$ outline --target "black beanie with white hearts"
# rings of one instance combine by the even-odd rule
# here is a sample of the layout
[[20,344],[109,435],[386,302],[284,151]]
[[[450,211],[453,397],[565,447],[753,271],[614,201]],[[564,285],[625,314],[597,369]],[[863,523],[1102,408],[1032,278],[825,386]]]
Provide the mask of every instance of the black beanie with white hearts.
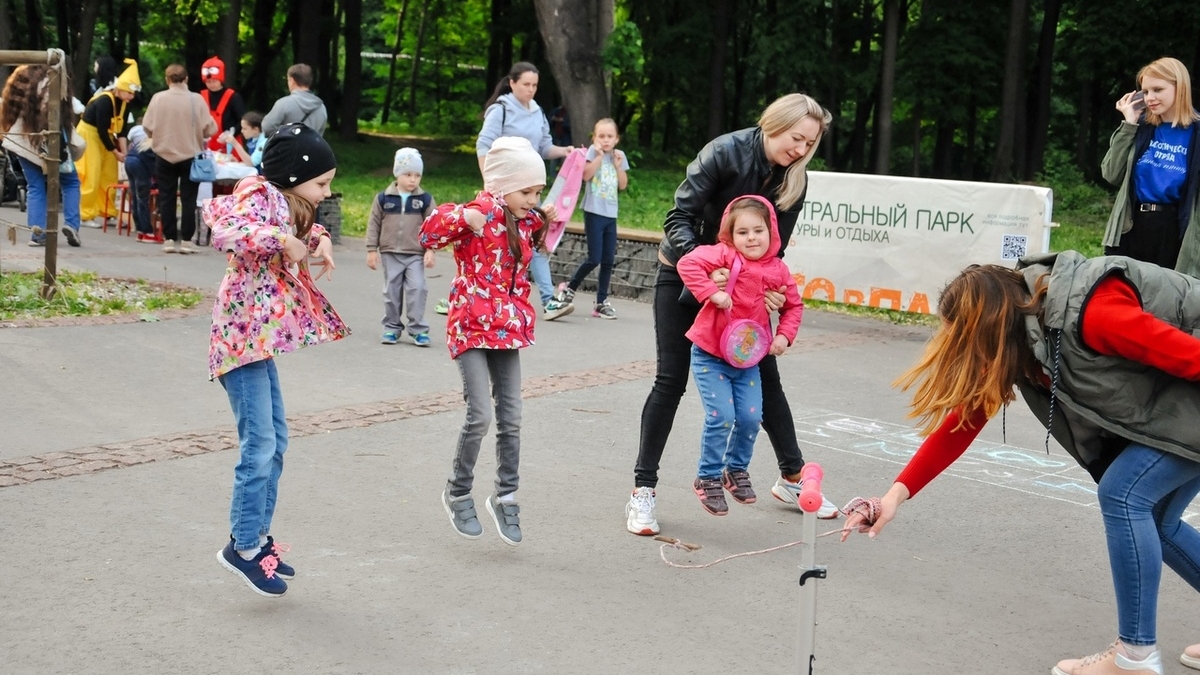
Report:
[[270,136],[262,156],[261,173],[269,181],[283,189],[296,187],[337,167],[333,151],[321,135],[311,128],[301,123],[292,123],[283,126]]

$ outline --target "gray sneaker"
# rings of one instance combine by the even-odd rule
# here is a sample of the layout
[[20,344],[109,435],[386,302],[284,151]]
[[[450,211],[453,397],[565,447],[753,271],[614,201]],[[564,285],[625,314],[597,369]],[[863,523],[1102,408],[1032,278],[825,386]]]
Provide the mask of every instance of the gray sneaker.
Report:
[[522,535],[519,524],[519,516],[520,506],[515,502],[500,502],[494,494],[487,499],[485,506],[487,510],[492,517],[502,540],[509,545],[516,546],[522,542]]
[[565,303],[556,299],[552,299],[545,304],[545,310],[542,318],[547,321],[553,321],[569,314],[573,312],[574,308],[573,304],[569,302]]
[[451,497],[446,488],[442,495],[442,503],[456,532],[463,537],[470,539],[476,539],[482,536],[482,527],[478,519],[473,500],[470,494],[457,497]]

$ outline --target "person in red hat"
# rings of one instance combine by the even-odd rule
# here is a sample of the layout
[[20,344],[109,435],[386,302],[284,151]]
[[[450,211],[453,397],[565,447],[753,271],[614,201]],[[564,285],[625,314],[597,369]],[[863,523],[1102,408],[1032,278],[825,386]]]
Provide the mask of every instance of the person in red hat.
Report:
[[212,150],[225,150],[225,144],[218,141],[221,132],[232,129],[236,135],[240,127],[240,122],[246,110],[242,97],[234,90],[225,86],[225,64],[219,57],[213,56],[203,63],[201,69],[201,78],[206,88],[200,92],[208,106],[211,115],[218,128],[218,133],[213,135],[208,141],[208,148]]

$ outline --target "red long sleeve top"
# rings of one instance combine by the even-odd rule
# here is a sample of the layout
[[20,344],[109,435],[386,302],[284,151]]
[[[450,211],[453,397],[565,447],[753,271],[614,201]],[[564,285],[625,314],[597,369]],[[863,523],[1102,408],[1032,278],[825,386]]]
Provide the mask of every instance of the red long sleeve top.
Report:
[[[1180,378],[1200,382],[1200,340],[1145,311],[1133,286],[1121,275],[1110,275],[1097,285],[1084,309],[1082,317],[1082,340],[1088,347],[1104,355],[1117,356],[1148,365]],[[970,416],[966,425],[957,430],[962,410],[954,410],[925,440],[895,481],[907,486],[911,498],[962,455],[989,419],[983,411],[976,411]]]

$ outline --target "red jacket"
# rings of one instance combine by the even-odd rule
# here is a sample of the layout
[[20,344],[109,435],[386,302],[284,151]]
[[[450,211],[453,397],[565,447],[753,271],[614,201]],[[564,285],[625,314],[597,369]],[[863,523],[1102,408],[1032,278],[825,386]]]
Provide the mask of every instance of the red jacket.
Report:
[[730,312],[733,319],[752,319],[765,327],[770,328],[770,317],[765,305],[765,291],[785,287],[785,301],[775,334],[784,336],[790,346],[794,341],[802,320],[803,304],[796,283],[787,265],[777,257],[781,244],[774,208],[764,198],[750,195],[767,205],[770,216],[770,241],[767,252],[757,260],[748,260],[733,247],[726,228],[722,227],[717,244],[696,247],[678,261],[677,270],[684,284],[703,305],[692,326],[686,335],[697,346],[712,355],[721,355],[720,337],[730,319],[725,310],[705,301],[720,289],[708,276],[718,268],[732,269],[735,259],[740,257],[742,262],[734,288],[725,287],[734,302]]
[[[451,283],[447,324],[447,341],[452,359],[469,349],[520,349],[534,344],[535,311],[529,301],[530,285],[526,272],[532,256],[532,234],[545,225],[540,216],[533,211],[516,223],[520,244],[520,257],[515,257],[509,247],[502,199],[482,190],[475,200],[465,205],[445,204],[438,207],[421,225],[420,242],[424,248],[437,249],[452,245],[457,272]],[[464,208],[479,210],[488,220],[480,234],[473,232],[463,217]]]

